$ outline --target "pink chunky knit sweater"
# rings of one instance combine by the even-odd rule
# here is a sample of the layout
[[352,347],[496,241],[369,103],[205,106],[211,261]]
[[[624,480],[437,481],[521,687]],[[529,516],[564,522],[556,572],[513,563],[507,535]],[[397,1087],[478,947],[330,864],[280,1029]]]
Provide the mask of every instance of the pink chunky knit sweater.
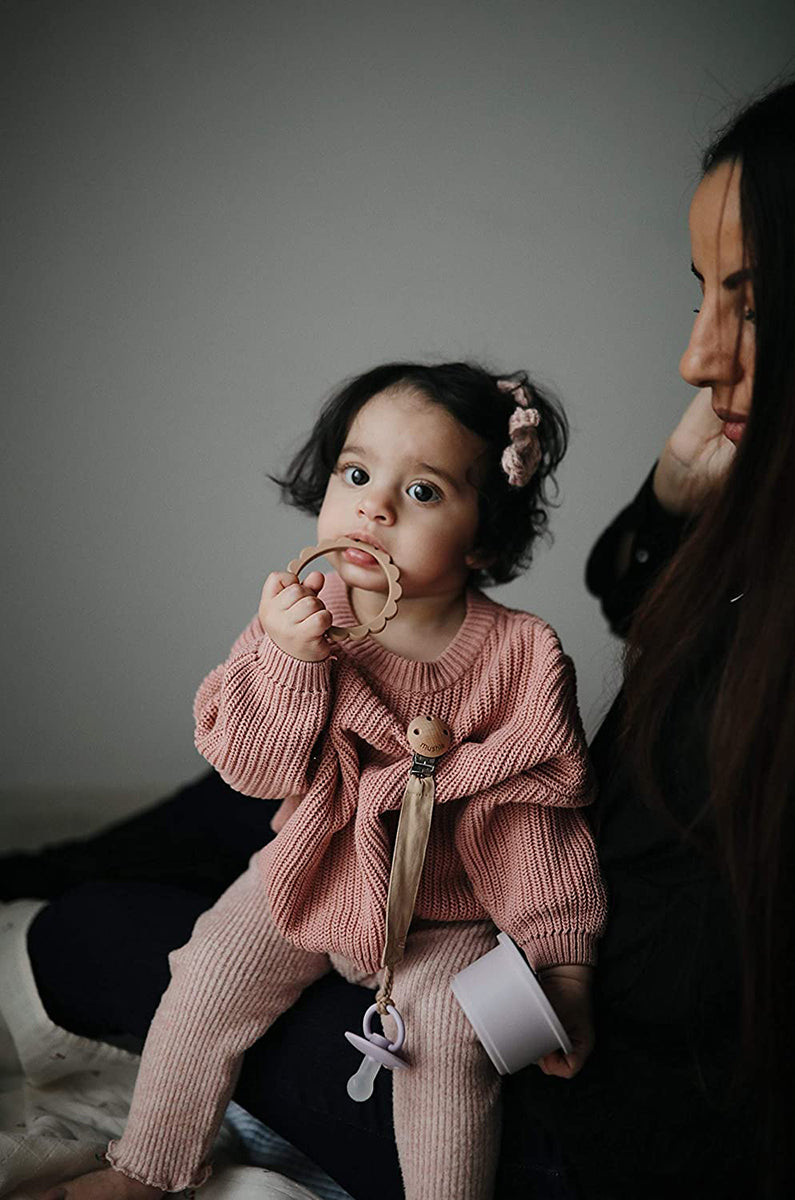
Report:
[[[472,589],[462,627],[440,657],[430,662],[403,659],[370,638],[337,646],[334,657],[319,664],[295,660],[272,644],[256,618],[235,643],[228,659],[204,680],[195,700],[196,746],[232,787],[250,796],[269,797],[305,792],[301,805],[259,859],[274,921],[289,941],[308,950],[341,953],[370,973],[379,969],[385,934],[385,906],[395,826],[411,759],[405,736],[408,722],[421,712],[440,717],[453,729],[453,745],[436,770],[436,806],[415,911],[416,917],[440,921],[470,921],[489,917],[516,940],[537,968],[558,963],[591,963],[604,918],[604,896],[593,843],[582,809],[592,801],[592,784],[576,702],[573,670],[551,627],[536,617],[506,608]],[[343,583],[330,574],[321,593],[337,624],[355,624]]]

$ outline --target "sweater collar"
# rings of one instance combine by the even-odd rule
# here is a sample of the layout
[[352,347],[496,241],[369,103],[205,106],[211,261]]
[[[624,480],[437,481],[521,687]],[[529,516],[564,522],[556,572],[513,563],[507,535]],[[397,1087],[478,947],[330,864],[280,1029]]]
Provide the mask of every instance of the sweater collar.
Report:
[[[494,627],[501,606],[478,590],[470,587],[466,592],[466,612],[458,631],[439,657],[431,661],[420,661],[407,659],[385,648],[374,635],[358,641],[348,640],[340,644],[337,650],[338,656],[353,660],[361,669],[385,682],[391,691],[430,693],[448,687],[463,675],[480,654],[487,639]],[[329,573],[320,596],[332,612],[335,625],[356,625],[357,619],[351,607],[347,588],[336,573]]]

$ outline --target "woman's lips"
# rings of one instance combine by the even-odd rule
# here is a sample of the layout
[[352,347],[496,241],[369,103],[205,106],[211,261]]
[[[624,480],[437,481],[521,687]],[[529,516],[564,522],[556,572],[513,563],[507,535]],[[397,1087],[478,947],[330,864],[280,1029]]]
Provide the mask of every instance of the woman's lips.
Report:
[[736,414],[727,409],[715,409],[715,414],[724,424],[723,433],[726,438],[736,445],[742,438],[747,420],[747,416]]
[[723,433],[725,437],[735,445],[739,443],[743,435],[745,428],[745,421],[728,421],[724,423]]

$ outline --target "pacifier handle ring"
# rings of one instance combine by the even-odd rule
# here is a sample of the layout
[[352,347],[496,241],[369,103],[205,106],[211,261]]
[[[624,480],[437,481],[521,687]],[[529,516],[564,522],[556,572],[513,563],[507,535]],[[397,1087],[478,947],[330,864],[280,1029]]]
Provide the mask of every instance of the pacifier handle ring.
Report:
[[364,549],[376,560],[386,576],[388,585],[387,597],[383,607],[374,619],[369,622],[352,626],[331,626],[326,632],[334,641],[343,641],[347,639],[359,640],[371,633],[379,633],[384,629],[387,620],[395,616],[397,612],[397,603],[402,594],[402,588],[398,581],[399,577],[399,569],[385,552],[370,544],[345,537],[331,539],[303,549],[298,557],[288,562],[287,571],[296,575],[309,563],[326,555],[329,551],[342,550],[349,548]]
[[[395,1021],[398,1030],[397,1039],[384,1047],[391,1053],[397,1053],[402,1047],[405,1040],[405,1025],[399,1012],[394,1005],[390,1004],[387,1007],[387,1012]],[[372,1024],[373,1018],[378,1012],[377,1004],[373,1004],[366,1011],[363,1021],[363,1032],[366,1039],[370,1040],[372,1032]]]

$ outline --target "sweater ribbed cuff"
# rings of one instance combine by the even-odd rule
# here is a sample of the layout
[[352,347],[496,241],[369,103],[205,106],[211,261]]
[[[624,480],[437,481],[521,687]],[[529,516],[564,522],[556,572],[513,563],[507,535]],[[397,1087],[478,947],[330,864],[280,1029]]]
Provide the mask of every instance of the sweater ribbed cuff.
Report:
[[596,939],[588,933],[576,931],[566,931],[539,938],[531,942],[519,943],[532,967],[537,972],[548,967],[563,965],[595,965],[597,948]]
[[303,692],[327,692],[330,687],[330,659],[317,662],[308,662],[294,658],[275,645],[268,636],[264,635],[257,648],[257,658],[267,677],[274,682],[291,690]]

